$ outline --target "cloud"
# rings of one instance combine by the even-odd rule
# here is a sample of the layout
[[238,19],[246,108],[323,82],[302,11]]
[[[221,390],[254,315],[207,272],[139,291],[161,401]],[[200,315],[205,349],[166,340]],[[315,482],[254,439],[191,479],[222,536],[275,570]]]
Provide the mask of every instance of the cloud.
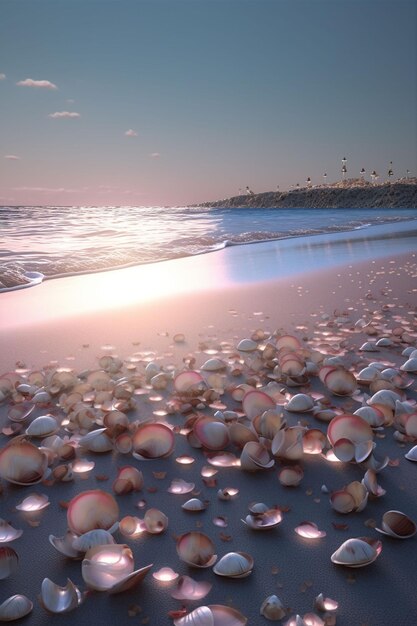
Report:
[[45,193],[55,192],[68,193],[77,193],[85,189],[77,189],[67,188],[59,187],[61,188],[38,187],[23,186],[21,187],[13,187],[12,190],[15,191],[25,191]]
[[153,158],[159,158],[161,156],[159,152],[154,152],[150,154],[150,157]]
[[36,80],[29,78],[26,79],[15,83],[19,86],[39,88],[42,88],[52,90],[57,90],[58,88],[55,84],[47,80]]
[[2,80],[6,79],[6,75],[4,73],[0,73],[0,80]]
[[6,155],[4,155],[4,158],[10,160],[20,160],[20,157],[16,155],[10,154]]
[[62,111],[58,112],[51,113],[47,116],[54,119],[67,118],[78,118],[80,117],[80,113],[76,112]]
[[138,133],[132,129],[128,129],[124,134],[129,137],[137,137],[138,135]]

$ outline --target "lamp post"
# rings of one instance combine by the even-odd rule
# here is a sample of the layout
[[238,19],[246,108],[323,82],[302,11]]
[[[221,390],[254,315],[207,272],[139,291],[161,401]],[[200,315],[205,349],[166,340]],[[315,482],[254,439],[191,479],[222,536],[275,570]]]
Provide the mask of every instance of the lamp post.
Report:
[[364,178],[366,172],[364,168],[363,167],[360,171],[360,175],[363,182]]
[[324,185],[326,185],[327,175],[326,171],[323,175],[324,183]]
[[342,175],[342,180],[345,180],[345,177],[347,173],[347,169],[346,165],[347,163],[347,159],[344,157],[342,160],[342,167],[341,171]]
[[390,161],[390,165],[388,171],[388,180],[390,183],[390,180],[393,175],[393,165],[392,161]]

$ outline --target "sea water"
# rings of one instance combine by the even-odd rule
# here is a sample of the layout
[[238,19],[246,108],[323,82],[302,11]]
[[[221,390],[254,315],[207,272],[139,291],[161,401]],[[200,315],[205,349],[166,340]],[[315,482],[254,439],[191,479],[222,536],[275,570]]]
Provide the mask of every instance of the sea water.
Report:
[[[0,291],[32,286],[47,278],[106,270],[131,265],[148,263],[216,251],[228,246],[236,246],[268,240],[295,240],[306,236],[369,229],[372,225],[417,220],[417,209],[264,209],[255,208],[233,209],[185,207],[74,206],[68,207],[46,206],[24,206],[14,207],[2,206],[0,210]],[[384,235],[389,238],[389,228]]]

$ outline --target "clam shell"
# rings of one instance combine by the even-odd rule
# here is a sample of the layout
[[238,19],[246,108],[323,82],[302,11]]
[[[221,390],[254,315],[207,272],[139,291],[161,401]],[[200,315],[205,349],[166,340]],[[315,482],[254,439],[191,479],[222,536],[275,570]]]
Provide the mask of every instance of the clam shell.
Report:
[[193,531],[183,534],[178,538],[176,546],[177,553],[181,560],[182,560],[191,566],[201,568],[211,567],[217,561],[217,555],[214,554],[214,545],[211,539],[203,533]]
[[115,541],[111,533],[106,530],[100,529],[95,529],[87,532],[78,537],[75,537],[72,542],[72,545],[74,549],[82,553],[86,553],[90,549],[100,545],[104,545],[115,544]]
[[26,430],[26,434],[30,436],[35,437],[43,438],[51,435],[55,433],[59,430],[59,426],[56,419],[51,415],[44,415],[36,418],[30,423]]
[[161,511],[155,508],[151,508],[145,513],[144,520],[145,527],[147,532],[151,534],[159,534],[165,531],[168,526],[168,517]]
[[288,411],[293,412],[308,412],[314,408],[314,401],[309,395],[300,393],[293,396],[285,406],[284,408]]
[[45,578],[42,583],[41,590],[40,601],[43,607],[48,611],[55,614],[60,614],[69,612],[78,607],[82,600],[82,595],[80,591],[68,577],[67,584],[63,587],[59,586],[49,579]]
[[25,616],[31,612],[33,608],[33,604],[25,595],[17,594],[6,599],[0,606],[0,622],[5,622],[17,620]]
[[409,372],[412,373],[416,373],[417,371],[417,357],[412,357],[414,358],[410,358],[399,368],[403,371]]
[[227,363],[221,359],[217,358],[212,358],[208,360],[201,366],[201,370],[206,371],[212,372],[215,371],[220,371],[226,369],[227,365]]
[[417,445],[412,448],[404,455],[406,459],[412,461],[417,462]]
[[373,439],[373,432],[369,424],[364,419],[357,415],[343,414],[332,419],[328,426],[327,432],[327,436],[331,444],[333,445],[340,439],[349,439],[354,444],[356,444]]
[[82,563],[82,575],[84,580],[89,587],[101,591],[107,591],[122,581],[128,576],[133,573],[134,565],[132,550],[128,546],[121,544],[112,544],[114,545],[97,546],[88,550]]
[[347,567],[357,568],[365,566],[375,561],[381,552],[382,548],[382,543],[377,540],[364,537],[357,538],[351,538],[344,542],[331,556],[331,561],[336,564],[343,565]]
[[194,422],[193,433],[204,448],[215,451],[223,450],[229,443],[229,434],[227,426],[222,422],[213,418],[207,417],[202,417],[197,419],[195,423]]
[[257,416],[262,414],[266,411],[272,409],[276,409],[276,402],[266,393],[259,390],[250,390],[243,396],[242,405],[243,410],[247,417],[251,420]]
[[315,523],[308,521],[303,522],[294,529],[298,535],[308,539],[313,539],[325,537],[327,532],[319,530],[318,526]]
[[66,531],[68,532],[62,537],[55,537],[53,534],[49,535],[49,541],[54,548],[62,554],[70,558],[77,559],[81,559],[84,553],[74,548],[73,543],[77,536],[70,531]]
[[282,468],[278,474],[278,478],[281,485],[288,487],[294,487],[298,486],[303,478],[304,474],[303,469],[299,466],[288,466]]
[[7,546],[3,547],[0,547],[0,580],[2,580],[13,574],[17,570],[19,558],[15,550]]
[[357,389],[357,384],[355,376],[349,371],[341,368],[342,369],[333,369],[326,374],[324,380],[325,385],[334,395],[343,396],[350,395]]
[[183,617],[174,620],[174,626],[246,626],[248,619],[235,609],[224,605],[209,605],[198,607],[188,614]]
[[254,564],[253,558],[248,554],[244,552],[229,552],[221,558],[213,568],[214,573],[220,576],[235,578],[243,578],[249,576],[252,571]]
[[196,581],[187,576],[181,576],[177,582],[176,588],[170,594],[174,599],[187,601],[194,600],[199,600],[206,596],[212,588],[212,584],[204,581]]
[[253,352],[257,350],[258,346],[257,342],[256,342],[251,339],[245,338],[247,339],[242,339],[237,346],[237,349],[242,352]]
[[335,612],[338,608],[339,604],[337,601],[330,598],[326,598],[321,592],[314,600],[314,605],[317,610],[325,612]]
[[404,513],[394,510],[385,512],[382,518],[382,529],[375,528],[379,533],[385,534],[398,539],[406,539],[415,535],[417,531],[416,523],[408,516]]
[[0,543],[7,543],[11,542],[20,537],[23,533],[23,531],[19,529],[16,529],[12,526],[5,520],[0,518]]
[[207,386],[201,374],[195,371],[191,370],[186,370],[179,373],[174,379],[174,387],[177,393],[181,396],[198,396],[203,391],[207,388]]
[[47,471],[47,456],[31,443],[24,441],[13,442],[0,450],[0,477],[9,482],[22,485],[28,485],[35,484],[42,481]]
[[107,428],[101,428],[90,432],[86,435],[80,438],[78,441],[79,446],[85,448],[91,452],[102,453],[107,452],[113,449],[113,444],[108,434]]
[[247,442],[242,451],[240,459],[241,469],[248,471],[256,471],[262,469],[267,469],[273,467],[275,460],[270,458],[267,448],[260,443],[256,442]]
[[246,516],[246,518],[241,520],[243,522],[248,526],[254,530],[268,530],[273,528],[280,524],[283,518],[282,511],[278,508],[272,508],[266,510],[261,513],[254,512]]
[[132,441],[134,452],[142,457],[147,459],[162,458],[169,456],[173,451],[175,443],[174,435],[171,429],[163,424],[159,423],[145,423],[140,425],[134,434]]
[[293,461],[297,461],[303,458],[303,436],[305,432],[305,429],[299,426],[290,427],[290,428],[279,430],[272,441],[271,448],[272,454],[278,458]]
[[193,498],[188,500],[182,505],[182,509],[186,510],[187,511],[196,512],[204,510],[207,508],[207,505],[199,499],[197,498]]
[[91,530],[100,529],[108,530],[114,525],[118,518],[119,512],[119,508],[115,500],[112,495],[101,490],[92,490],[82,492],[76,496],[70,501],[67,512],[67,521],[69,529],[76,534],[81,535]]
[[267,620],[275,621],[282,620],[286,615],[286,610],[281,600],[275,595],[269,595],[263,602],[260,608],[260,614],[264,616]]

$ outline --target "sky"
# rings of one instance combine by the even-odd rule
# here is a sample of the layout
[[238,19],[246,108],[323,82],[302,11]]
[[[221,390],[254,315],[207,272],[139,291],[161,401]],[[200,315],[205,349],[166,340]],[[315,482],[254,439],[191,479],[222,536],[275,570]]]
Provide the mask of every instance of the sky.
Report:
[[186,205],[233,196],[248,185],[255,192],[289,188],[310,178],[316,184],[339,180],[342,157],[347,159],[348,177],[358,177],[362,166],[368,176],[373,169],[385,180],[391,160],[395,177],[417,174],[417,2],[408,0],[0,0],[0,204],[73,205]]

